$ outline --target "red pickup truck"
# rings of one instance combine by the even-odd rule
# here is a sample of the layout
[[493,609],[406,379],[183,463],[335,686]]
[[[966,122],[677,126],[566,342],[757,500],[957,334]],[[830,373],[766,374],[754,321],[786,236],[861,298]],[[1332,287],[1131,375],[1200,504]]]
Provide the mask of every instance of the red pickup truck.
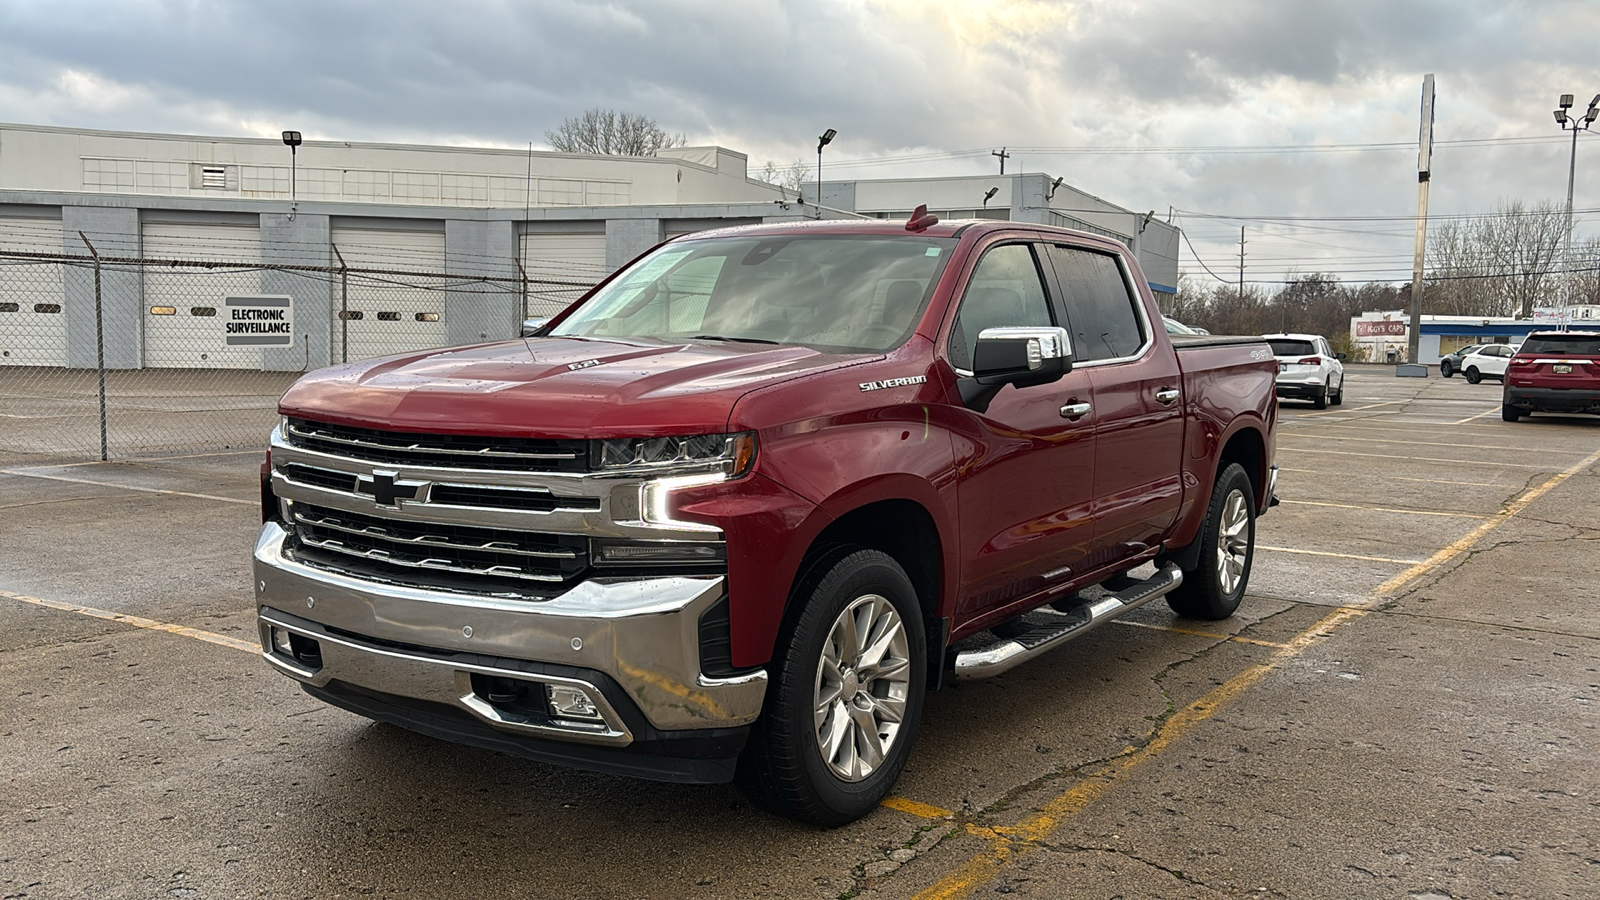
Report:
[[262,477],[263,525],[253,556],[264,658],[316,697],[359,714],[453,741],[595,770],[685,782],[739,781],[765,807],[813,823],[836,825],[866,814],[887,794],[911,751],[925,694],[947,680],[995,675],[1158,596],[1180,614],[1215,620],[1233,613],[1249,580],[1256,517],[1274,503],[1275,358],[1259,338],[1169,337],[1136,262],[1121,244],[1083,232],[1001,221],[942,223],[924,214],[908,222],[806,222],[725,229],[670,240],[632,262],[529,338],[350,363],[309,374],[285,393]]

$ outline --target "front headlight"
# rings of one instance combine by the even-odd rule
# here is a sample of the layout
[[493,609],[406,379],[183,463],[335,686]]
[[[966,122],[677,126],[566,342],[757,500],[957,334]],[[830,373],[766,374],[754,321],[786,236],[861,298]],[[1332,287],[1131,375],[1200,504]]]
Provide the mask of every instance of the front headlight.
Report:
[[591,441],[591,463],[594,470],[620,474],[625,472],[688,467],[700,468],[700,464],[722,463],[721,470],[729,477],[738,477],[747,473],[753,465],[756,453],[756,437],[754,431],[731,434],[608,439]]

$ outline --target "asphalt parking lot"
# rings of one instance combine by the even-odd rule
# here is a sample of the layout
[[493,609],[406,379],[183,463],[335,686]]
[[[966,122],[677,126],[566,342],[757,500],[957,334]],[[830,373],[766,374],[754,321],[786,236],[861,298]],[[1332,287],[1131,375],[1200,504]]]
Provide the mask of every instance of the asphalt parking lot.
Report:
[[1215,624],[1178,619],[1158,603],[1002,677],[933,694],[910,764],[890,802],[857,824],[826,832],[763,815],[730,787],[683,787],[581,773],[429,740],[316,703],[257,658],[248,556],[257,526],[256,451],[210,453],[156,461],[0,467],[0,898],[662,897],[948,897],[1020,894],[1045,897],[1594,898],[1600,890],[1600,625],[1593,567],[1600,554],[1600,419],[1550,416],[1500,422],[1498,384],[1394,377],[1389,367],[1351,367],[1344,406],[1282,405],[1280,505],[1261,521],[1250,595],[1235,618]]

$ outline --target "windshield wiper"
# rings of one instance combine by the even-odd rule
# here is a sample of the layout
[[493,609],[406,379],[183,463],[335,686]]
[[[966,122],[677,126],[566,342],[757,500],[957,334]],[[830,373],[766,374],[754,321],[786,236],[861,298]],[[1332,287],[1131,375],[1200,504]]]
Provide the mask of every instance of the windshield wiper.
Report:
[[692,340],[704,340],[728,342],[739,342],[778,345],[778,341],[749,337],[739,337],[705,334],[693,335]]

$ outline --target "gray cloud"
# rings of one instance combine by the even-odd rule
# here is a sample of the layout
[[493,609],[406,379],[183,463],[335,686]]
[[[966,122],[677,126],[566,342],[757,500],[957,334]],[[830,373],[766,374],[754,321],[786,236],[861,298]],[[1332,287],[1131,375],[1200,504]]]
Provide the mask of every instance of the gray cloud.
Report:
[[[1439,148],[1433,208],[1441,212],[1488,211],[1502,196],[1535,200],[1564,194],[1565,145],[1548,114],[1557,93],[1600,91],[1592,51],[1600,7],[1582,1],[1400,0],[1067,3],[1024,0],[994,6],[903,0],[663,0],[631,3],[559,0],[222,3],[192,2],[100,3],[57,1],[0,5],[0,120],[97,128],[231,134],[295,127],[322,138],[524,145],[585,107],[604,106],[652,114],[666,127],[750,153],[753,162],[812,157],[818,131],[837,127],[833,172],[858,176],[958,174],[993,171],[989,157],[846,169],[848,160],[983,147],[1291,145],[1414,141],[1421,74],[1435,71],[1441,91],[1437,138],[1550,135],[1547,144]],[[1018,151],[1014,165],[1060,174],[1093,193],[1130,207],[1270,215],[1407,215],[1416,197],[1413,150],[1350,153],[1104,156]],[[1404,256],[1403,228],[1388,222],[1368,236],[1329,232],[1307,244],[1307,234],[1284,232],[1283,248],[1305,247],[1304,270],[1320,261]],[[1203,255],[1224,259],[1231,225],[1186,220]],[[1579,208],[1600,207],[1600,160],[1580,160]]]

